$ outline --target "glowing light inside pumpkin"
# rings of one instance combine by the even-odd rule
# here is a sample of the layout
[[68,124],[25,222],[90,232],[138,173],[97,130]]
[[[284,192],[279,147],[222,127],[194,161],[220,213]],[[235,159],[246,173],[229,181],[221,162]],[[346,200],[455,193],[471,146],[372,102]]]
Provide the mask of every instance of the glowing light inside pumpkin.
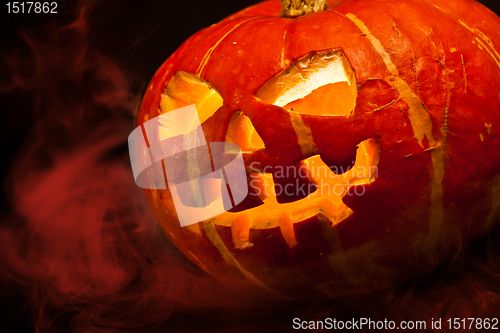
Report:
[[357,90],[354,73],[348,61],[343,54],[342,50],[328,50],[317,53],[313,52],[295,61],[294,64],[271,79],[256,93],[256,97],[264,102],[283,107],[294,112],[319,115],[348,115],[354,107],[357,94]]
[[243,152],[251,152],[265,147],[264,143],[262,139],[255,129],[250,119],[245,115],[241,112],[235,112],[232,116],[229,124],[228,129],[226,136],[226,141],[238,144]]
[[160,105],[161,113],[165,113],[171,111],[190,105],[195,104],[199,115],[200,121],[202,123],[214,114],[223,104],[223,100],[221,96],[208,82],[204,81],[197,76],[183,71],[179,71],[174,74],[168,83],[162,95]]
[[283,107],[291,112],[295,112],[303,114],[322,115],[349,115],[354,108],[354,103],[355,99],[352,93],[352,86],[347,82],[338,82],[325,85],[314,90],[307,96],[298,100],[290,102]]

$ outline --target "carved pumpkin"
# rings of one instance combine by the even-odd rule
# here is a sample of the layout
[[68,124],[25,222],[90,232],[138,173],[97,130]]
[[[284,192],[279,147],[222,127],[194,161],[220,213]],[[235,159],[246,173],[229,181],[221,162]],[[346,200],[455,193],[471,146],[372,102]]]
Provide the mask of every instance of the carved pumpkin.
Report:
[[281,17],[280,1],[267,1],[248,8],[192,36],[160,67],[147,89],[138,119],[139,125],[161,114],[192,104],[196,104],[207,142],[234,142],[242,149],[247,174],[249,194],[236,208],[213,218],[185,227],[180,227],[169,190],[154,189],[145,191],[160,224],[177,247],[196,264],[226,284],[268,297],[332,297],[388,288],[398,282],[433,270],[435,266],[459,254],[471,241],[484,234],[499,217],[500,175],[500,19],[481,5],[472,1],[393,0],[331,0],[325,10],[294,18]]

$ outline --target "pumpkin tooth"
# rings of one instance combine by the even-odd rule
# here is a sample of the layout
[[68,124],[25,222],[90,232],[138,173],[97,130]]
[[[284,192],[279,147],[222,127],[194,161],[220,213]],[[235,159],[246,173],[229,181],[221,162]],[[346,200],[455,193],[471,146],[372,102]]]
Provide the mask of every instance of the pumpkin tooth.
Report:
[[248,248],[254,246],[249,241],[249,236],[251,224],[250,218],[247,213],[242,213],[232,222],[231,227],[231,231],[233,243],[234,247],[238,249],[243,249]]
[[290,248],[294,247],[297,245],[297,241],[295,235],[293,224],[293,220],[292,219],[285,210],[282,210],[282,217],[279,222],[280,230],[286,242]]
[[251,173],[249,176],[250,182],[250,186],[256,191],[254,191],[257,196],[262,200],[264,200],[268,197],[270,192],[269,192],[267,184],[265,179],[262,174],[263,173]]

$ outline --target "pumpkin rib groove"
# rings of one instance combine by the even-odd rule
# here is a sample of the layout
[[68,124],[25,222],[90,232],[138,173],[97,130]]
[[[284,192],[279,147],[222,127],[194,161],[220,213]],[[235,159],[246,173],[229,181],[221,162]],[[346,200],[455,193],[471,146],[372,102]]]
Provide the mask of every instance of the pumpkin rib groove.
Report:
[[196,71],[196,75],[198,75],[201,79],[203,76],[203,72],[204,68],[210,59],[210,58],[212,54],[221,42],[232,32],[242,25],[253,20],[258,19],[256,18],[251,18],[246,20],[245,20],[237,24],[232,28],[225,34],[210,48],[202,59],[200,64],[197,70]]

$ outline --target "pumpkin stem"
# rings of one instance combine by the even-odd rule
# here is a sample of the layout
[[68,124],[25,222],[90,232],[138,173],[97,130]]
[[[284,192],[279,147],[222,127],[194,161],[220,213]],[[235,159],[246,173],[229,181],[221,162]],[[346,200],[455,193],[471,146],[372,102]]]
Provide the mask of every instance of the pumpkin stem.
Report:
[[308,14],[321,11],[326,10],[327,7],[326,0],[281,0],[282,9],[281,14],[282,17],[287,17],[291,18]]

